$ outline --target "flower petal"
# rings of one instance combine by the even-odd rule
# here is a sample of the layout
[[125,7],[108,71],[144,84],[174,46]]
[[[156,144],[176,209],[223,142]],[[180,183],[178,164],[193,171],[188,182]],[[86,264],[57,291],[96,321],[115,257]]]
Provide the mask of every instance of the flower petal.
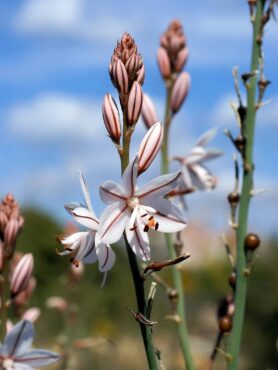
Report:
[[96,246],[100,241],[105,243],[110,244],[117,242],[121,237],[123,233],[126,224],[130,216],[130,211],[126,203],[122,202],[117,202],[119,203],[114,203],[107,207],[102,214],[100,218],[100,222],[98,231],[96,235]]
[[71,211],[71,213],[72,215],[75,220],[76,221],[84,226],[96,231],[98,228],[98,224],[99,224],[98,220],[87,208],[83,207],[78,207]]
[[14,366],[14,370],[33,370],[33,367],[31,367],[27,365],[20,363],[15,363]]
[[222,155],[223,155],[223,151],[214,149],[210,149],[212,150],[208,150],[207,149],[206,154],[202,161],[204,162],[205,161],[213,159],[218,157]]
[[139,159],[137,155],[132,162],[131,161],[124,172],[122,179],[123,188],[126,195],[127,196],[133,196],[136,190],[136,183],[138,171],[138,163]]
[[175,232],[182,230],[187,224],[186,220],[183,213],[177,206],[166,199],[161,198],[153,201],[152,204],[153,207],[156,208],[157,212],[153,214],[156,222],[158,223],[158,231],[164,232],[168,233]]
[[102,244],[99,244],[97,250],[97,254],[99,261],[99,269],[101,272],[105,272],[111,269],[115,263],[116,257],[115,253],[110,246],[110,245],[104,243],[100,243]]
[[36,350],[31,350],[15,358],[15,362],[31,366],[33,368],[48,366],[56,362],[60,359],[60,356],[56,353],[49,351],[41,349],[34,349]]
[[180,180],[181,178],[181,172],[176,172],[176,173],[164,175],[157,177],[151,181],[146,185],[139,191],[135,195],[140,198],[140,203],[142,203],[142,201],[145,205],[149,205],[147,203],[147,199],[150,199],[160,197],[165,195],[175,188]]
[[198,146],[205,146],[209,141],[213,139],[217,132],[217,128],[213,128],[205,132],[197,141],[195,145]]
[[95,219],[97,218],[93,209],[89,193],[87,184],[86,183],[82,172],[80,171],[79,170],[79,175],[80,183],[82,190],[86,205],[89,210]]
[[140,218],[138,214],[135,220],[134,226],[131,228],[127,225],[125,230],[127,239],[130,246],[134,253],[141,259],[145,261],[149,260],[150,258],[150,247],[149,242],[148,233],[144,231],[144,225]]
[[197,164],[190,166],[190,170],[192,177],[193,184],[198,188],[201,189],[205,189],[209,190],[214,188],[216,184],[216,179],[210,172],[207,168],[201,165]]
[[126,197],[123,190],[120,185],[112,181],[107,181],[100,185],[99,193],[100,191],[100,196],[103,201],[108,204],[121,201],[126,199]]
[[202,161],[206,156],[207,152],[202,146],[194,146],[187,157],[185,159],[185,163],[189,165],[190,164]]
[[[95,232],[88,232],[86,236],[85,234],[81,241],[80,246],[77,253],[75,257],[76,260],[80,261],[84,259],[89,254],[94,250],[95,246],[95,241],[94,243],[95,236]],[[94,260],[92,263],[95,262]]]
[[13,357],[19,355],[23,353],[28,349],[29,349],[32,344],[33,340],[34,331],[32,323],[26,320],[22,320],[14,326],[11,330],[6,336],[5,340],[4,341],[4,345],[7,349],[9,356]]
[[190,172],[187,166],[185,164],[182,168],[182,179],[184,184],[186,188],[192,188],[193,186]]

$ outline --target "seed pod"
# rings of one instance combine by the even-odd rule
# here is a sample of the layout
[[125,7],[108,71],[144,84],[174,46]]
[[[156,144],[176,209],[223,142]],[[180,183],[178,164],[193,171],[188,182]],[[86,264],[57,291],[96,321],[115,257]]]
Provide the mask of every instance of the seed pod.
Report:
[[235,289],[236,285],[236,272],[232,272],[229,277],[229,284],[231,287],[231,288]]
[[178,52],[176,61],[175,62],[175,70],[176,72],[180,72],[184,67],[188,59],[189,51],[190,50],[186,47],[184,48]]
[[150,165],[156,156],[161,146],[163,138],[163,127],[160,122],[155,123],[148,131],[144,137],[139,147],[138,154],[139,159],[138,166],[138,174],[140,174],[147,170]]
[[31,253],[27,253],[29,254],[24,255],[17,264],[14,270],[12,275],[10,287],[11,293],[12,298],[13,298],[18,294],[24,290],[27,286],[29,282],[30,278],[32,274],[34,261],[33,259],[33,255]]
[[121,136],[121,128],[120,123],[119,112],[116,103],[113,98],[110,94],[106,94],[104,98],[104,100],[102,108],[102,112],[104,123],[109,134],[109,135],[114,142],[119,143]]
[[232,319],[228,316],[224,316],[220,318],[218,323],[219,325],[219,330],[224,333],[227,333],[231,331],[232,327]]
[[178,111],[181,107],[188,93],[190,86],[190,75],[186,72],[182,72],[178,77],[175,82],[173,89],[172,97],[171,102],[171,109],[173,113],[174,114],[178,112]]
[[143,94],[143,101],[141,113],[143,120],[148,130],[155,122],[158,122],[158,120],[154,105],[151,99],[147,94]]
[[246,143],[246,139],[241,135],[240,135],[236,138],[235,138],[234,142],[237,149],[241,152],[243,151]]
[[250,233],[245,236],[245,241],[244,245],[246,250],[250,250],[253,251],[257,249],[259,247],[260,243],[260,239],[258,235],[254,233]]
[[163,47],[159,47],[157,54],[157,60],[160,71],[162,76],[166,79],[170,78],[171,74],[171,68],[170,61],[168,55],[166,51]]
[[141,86],[137,81],[135,81],[132,86],[129,96],[128,101],[127,114],[128,124],[130,125],[134,125],[138,120],[141,112],[143,100],[143,94]]
[[230,193],[229,193],[228,197],[228,201],[232,207],[236,207],[240,199],[240,196],[238,192],[232,192]]

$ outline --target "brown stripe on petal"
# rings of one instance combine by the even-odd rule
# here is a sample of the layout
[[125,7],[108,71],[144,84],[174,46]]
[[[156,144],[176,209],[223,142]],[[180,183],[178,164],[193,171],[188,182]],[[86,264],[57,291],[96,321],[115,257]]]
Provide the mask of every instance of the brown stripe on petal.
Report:
[[11,351],[10,350],[9,357],[12,357],[13,356],[20,341],[20,339],[27,323],[27,321],[24,321],[22,325],[22,327],[18,334],[18,335],[15,341]]
[[139,199],[147,195],[149,195],[153,192],[158,190],[169,185],[173,182],[177,180],[176,179],[181,175],[181,172],[179,172],[176,177],[167,183],[150,190],[144,193],[139,195],[138,197]]
[[120,195],[109,190],[108,190],[102,186],[100,186],[100,189],[107,193],[108,194],[109,194],[113,196],[117,197],[123,200],[126,200],[126,197]]
[[109,230],[119,218],[120,216],[124,214],[124,213],[128,207],[127,204],[119,213],[107,227],[104,232],[100,238],[101,239],[106,235]]

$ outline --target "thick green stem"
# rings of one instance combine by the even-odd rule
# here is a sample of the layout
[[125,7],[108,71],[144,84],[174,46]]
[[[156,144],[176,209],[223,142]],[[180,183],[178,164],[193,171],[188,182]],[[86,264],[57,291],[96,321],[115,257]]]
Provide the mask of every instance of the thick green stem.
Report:
[[[235,302],[235,315],[233,321],[233,328],[231,334],[230,351],[231,359],[228,366],[228,370],[237,370],[238,368],[241,340],[245,309],[248,276],[245,272],[246,264],[246,258],[244,250],[244,240],[247,232],[248,224],[248,213],[251,194],[253,186],[253,151],[256,111],[256,96],[257,78],[254,76],[249,79],[249,85],[247,91],[247,111],[243,129],[243,133],[246,139],[245,155],[243,161],[243,179],[238,218],[238,226],[236,238],[237,244],[237,257],[236,266],[237,276]],[[256,72],[259,66],[260,52],[261,21],[264,4],[264,0],[257,0],[256,13],[256,17],[253,26],[253,41],[251,65],[251,72]]]
[[[145,299],[144,284],[140,272],[137,261],[136,256],[133,252],[125,236],[125,240],[127,252],[135,290],[137,302],[138,311],[146,316],[147,314],[147,308]],[[140,323],[140,327],[145,349],[149,367],[150,370],[158,370],[157,360],[156,358],[155,349],[152,340],[152,333],[150,327]],[[129,158],[130,136],[128,130],[125,110],[123,108],[123,139],[122,146],[123,150],[121,158],[121,162],[122,174],[127,166],[129,162]]]
[[[195,368],[192,355],[189,344],[189,337],[186,320],[186,316],[185,299],[181,273],[174,265],[171,269],[172,273],[174,287],[177,292],[178,296],[178,300],[176,308],[176,312],[180,320],[177,323],[177,328],[179,339],[181,349],[185,365],[187,370],[194,370]],[[164,135],[162,147],[162,156],[161,171],[163,175],[169,172],[169,157],[168,153],[169,131],[172,117],[171,112],[170,105],[172,93],[173,85],[172,81],[167,88],[167,94],[165,110],[164,129]],[[168,251],[169,257],[174,258],[176,257],[176,253],[174,248],[173,239],[171,234],[165,233],[165,239]]]

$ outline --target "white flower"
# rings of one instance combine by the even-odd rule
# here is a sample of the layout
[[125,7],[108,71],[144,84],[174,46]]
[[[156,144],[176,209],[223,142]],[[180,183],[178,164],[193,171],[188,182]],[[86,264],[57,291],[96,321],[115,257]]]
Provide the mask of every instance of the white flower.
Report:
[[100,243],[96,248],[95,241],[95,236],[99,226],[99,221],[94,212],[87,187],[82,173],[80,171],[80,182],[85,201],[86,207],[85,207],[78,203],[70,203],[65,205],[65,207],[77,222],[86,227],[90,231],[77,232],[67,237],[61,238],[59,241],[65,246],[65,250],[58,253],[61,255],[66,255],[68,254],[72,256],[72,263],[77,265],[81,260],[86,264],[90,264],[96,262],[98,259],[99,265],[99,269],[101,272],[105,272],[111,269],[114,264],[116,258],[114,252],[107,243]]
[[181,163],[182,167],[183,180],[180,185],[180,189],[204,189],[208,190],[214,188],[216,184],[217,180],[206,167],[203,163],[207,161],[217,157],[223,154],[220,150],[209,150],[205,148],[206,144],[215,136],[217,130],[213,129],[208,131],[200,137],[189,153],[189,154],[184,157],[175,157],[172,159],[177,160]]
[[133,251],[143,260],[150,260],[150,251],[149,240],[147,232],[150,228],[163,232],[175,232],[181,230],[187,225],[184,216],[177,206],[173,204],[168,200],[163,197],[176,187],[181,177],[181,172],[160,176],[151,181],[140,190],[137,189],[136,183],[138,171],[138,156],[129,165],[124,172],[121,185],[109,180],[100,186],[100,195],[103,201],[109,204],[100,217],[100,223],[96,239],[106,243],[115,243],[120,239],[125,229],[127,239]]
[[33,341],[34,331],[32,323],[28,321],[24,320],[21,321],[12,328],[6,336],[4,342],[0,347],[0,369],[11,370],[30,370],[47,366],[59,361],[59,354],[42,349],[30,349]]

